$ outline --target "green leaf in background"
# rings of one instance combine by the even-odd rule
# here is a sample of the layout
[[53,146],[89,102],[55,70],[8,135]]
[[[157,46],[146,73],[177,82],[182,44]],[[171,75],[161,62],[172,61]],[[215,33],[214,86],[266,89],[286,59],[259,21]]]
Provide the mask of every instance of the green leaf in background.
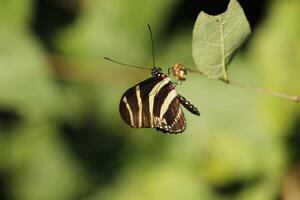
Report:
[[92,59],[98,62],[103,62],[106,67],[107,63],[103,58],[104,56],[115,57],[124,60],[133,61],[137,63],[143,63],[151,57],[150,50],[149,41],[147,29],[147,24],[151,24],[155,35],[159,33],[160,28],[164,23],[167,16],[170,11],[176,4],[170,0],[159,0],[145,1],[133,0],[129,1],[119,0],[114,1],[106,0],[96,0],[91,3],[84,3],[85,7],[75,25],[67,28],[55,38],[56,48],[64,54],[69,56]]
[[35,2],[32,0],[27,1],[19,0],[12,0],[8,1],[0,1],[0,27],[1,25],[0,36],[3,29],[19,29],[17,30],[23,29],[27,29],[27,26],[31,23],[32,17],[32,13],[34,9],[35,8],[31,5]]
[[203,12],[200,13],[196,21],[193,32],[193,57],[196,64],[200,71],[206,76],[211,78],[227,80],[228,76],[226,70],[227,70],[227,66],[233,54],[236,50],[244,41],[250,33],[251,31],[249,24],[244,14],[243,10],[239,4],[236,0],[231,0],[225,13],[215,16],[211,16]]

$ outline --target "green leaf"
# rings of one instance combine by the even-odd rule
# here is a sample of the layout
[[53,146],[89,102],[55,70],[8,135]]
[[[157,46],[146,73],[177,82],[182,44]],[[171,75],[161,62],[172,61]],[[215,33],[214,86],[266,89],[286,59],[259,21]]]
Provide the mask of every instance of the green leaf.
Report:
[[231,59],[234,53],[237,49],[244,41],[250,33],[251,31],[249,24],[246,18],[242,8],[236,0],[231,0],[226,11],[219,15],[213,16],[209,15],[204,12],[200,13],[196,21],[193,32],[193,57],[196,64],[199,69],[204,75],[208,77],[217,79],[228,80],[227,70],[227,66]]

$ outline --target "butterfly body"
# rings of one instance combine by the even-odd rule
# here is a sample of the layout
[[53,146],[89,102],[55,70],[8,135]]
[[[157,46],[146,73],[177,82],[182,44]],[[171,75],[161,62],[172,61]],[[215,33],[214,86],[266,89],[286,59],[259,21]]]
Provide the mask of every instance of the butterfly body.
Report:
[[123,95],[120,102],[120,112],[121,116],[126,123],[132,127],[137,128],[154,128],[165,133],[182,133],[186,127],[186,122],[183,111],[181,110],[180,103],[191,112],[196,115],[200,115],[197,109],[191,104],[175,90],[175,85],[167,75],[162,72],[160,68],[154,67],[151,72],[152,77],[149,78],[128,89]]

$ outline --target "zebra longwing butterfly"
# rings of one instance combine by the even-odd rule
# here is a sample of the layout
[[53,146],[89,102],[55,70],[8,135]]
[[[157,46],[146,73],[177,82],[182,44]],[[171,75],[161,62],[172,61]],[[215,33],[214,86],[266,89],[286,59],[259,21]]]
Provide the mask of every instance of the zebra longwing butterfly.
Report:
[[165,133],[182,133],[186,127],[186,120],[179,104],[181,104],[192,113],[196,115],[201,115],[195,106],[194,106],[182,96],[177,93],[175,89],[175,85],[168,76],[163,73],[160,68],[152,68],[152,77],[141,82],[126,91],[123,95],[120,102],[120,114],[125,122],[132,127],[139,128],[154,128]]
[[[151,70],[151,77],[137,84],[126,91],[121,98],[119,108],[121,116],[128,125],[135,128],[154,128],[165,133],[174,133],[172,134],[182,133],[186,128],[187,123],[183,112],[180,106],[181,104],[192,113],[196,115],[201,115],[195,106],[194,106],[182,96],[175,91],[175,86],[185,80],[187,71],[182,64],[176,64],[171,69],[178,82],[173,83],[169,77],[162,72],[161,68],[155,67],[154,48],[151,28],[148,24],[152,43],[153,65],[154,66]],[[105,57],[108,60],[120,64],[133,67],[145,69],[145,67],[143,67],[125,64]]]

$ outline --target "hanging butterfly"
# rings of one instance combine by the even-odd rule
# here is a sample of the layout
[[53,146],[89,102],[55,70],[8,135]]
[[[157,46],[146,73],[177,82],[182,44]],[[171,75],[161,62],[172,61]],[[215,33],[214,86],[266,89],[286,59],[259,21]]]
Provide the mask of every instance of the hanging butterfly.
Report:
[[172,82],[168,76],[162,72],[161,68],[155,66],[154,51],[152,32],[150,26],[148,25],[152,42],[153,68],[151,69],[139,66],[125,64],[106,57],[104,58],[110,61],[127,66],[151,70],[152,77],[145,80],[137,84],[126,91],[121,98],[119,108],[121,116],[126,123],[132,127],[137,128],[154,128],[165,133],[174,133],[172,134],[182,133],[186,128],[187,123],[183,112],[180,105],[183,105],[187,110],[196,115],[200,115],[200,114],[196,107],[188,101],[175,90],[176,85],[181,84],[186,78],[187,71],[182,64],[175,64],[171,69],[173,76],[175,76],[177,80],[176,82]]

